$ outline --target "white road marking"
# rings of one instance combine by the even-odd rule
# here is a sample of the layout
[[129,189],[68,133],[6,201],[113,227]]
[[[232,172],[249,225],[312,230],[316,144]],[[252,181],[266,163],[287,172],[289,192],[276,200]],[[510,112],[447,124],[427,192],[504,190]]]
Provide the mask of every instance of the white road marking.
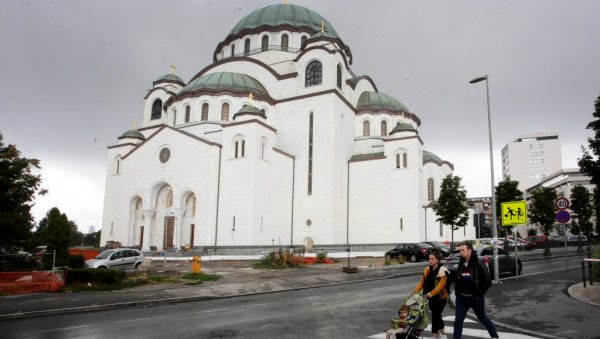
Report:
[[115,323],[124,323],[137,321],[150,320],[155,319],[159,319],[163,317],[161,316],[157,316],[159,317],[150,317],[140,318],[125,320],[119,321],[115,321]]
[[204,310],[196,312],[195,312],[196,314],[203,313],[207,313],[223,311],[229,310],[229,308],[221,308],[219,309],[214,309]]
[[41,331],[32,332],[24,333],[21,335],[26,337],[30,335],[45,333],[51,332],[68,330],[84,328],[91,327],[94,325],[81,325],[79,326],[68,327],[52,329]]

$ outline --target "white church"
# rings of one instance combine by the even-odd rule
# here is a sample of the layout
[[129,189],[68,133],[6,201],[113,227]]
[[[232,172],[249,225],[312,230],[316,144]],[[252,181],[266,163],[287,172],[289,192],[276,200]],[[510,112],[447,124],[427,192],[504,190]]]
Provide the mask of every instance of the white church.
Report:
[[[392,246],[401,242],[451,240],[450,227],[437,222],[431,205],[438,197],[441,180],[453,171],[453,165],[426,150],[418,131],[421,119],[393,96],[380,92],[370,76],[353,74],[352,52],[328,21],[313,10],[290,4],[277,4],[255,10],[236,24],[214,51],[213,63],[202,69],[187,83],[172,72],[157,79],[144,97],[144,112],[141,125],[120,135],[117,144],[108,147],[108,161],[101,244],[112,241],[146,250],[192,247],[238,248],[273,246],[294,247],[303,245],[309,250],[314,246]],[[454,232],[454,239],[475,238],[473,226]]]

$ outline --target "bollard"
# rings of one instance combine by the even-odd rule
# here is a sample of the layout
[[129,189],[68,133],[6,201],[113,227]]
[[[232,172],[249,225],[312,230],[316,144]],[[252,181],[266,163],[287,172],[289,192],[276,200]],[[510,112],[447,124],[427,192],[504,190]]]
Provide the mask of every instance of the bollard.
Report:
[[201,263],[201,256],[193,256],[192,263],[192,272],[195,273],[201,273],[202,266]]

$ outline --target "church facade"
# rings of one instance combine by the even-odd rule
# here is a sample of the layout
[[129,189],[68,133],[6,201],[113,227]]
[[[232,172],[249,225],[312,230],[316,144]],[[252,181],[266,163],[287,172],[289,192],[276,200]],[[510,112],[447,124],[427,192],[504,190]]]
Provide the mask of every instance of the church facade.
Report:
[[[108,165],[101,242],[116,241],[146,250],[199,246],[232,247],[281,245],[286,247],[304,245],[309,249],[315,245],[382,244],[450,239],[450,228],[438,223],[430,206],[439,194],[440,181],[453,171],[453,165],[426,150],[419,134],[420,118],[394,97],[380,92],[371,78],[351,72],[352,52],[329,22],[312,10],[291,4],[279,4],[258,9],[241,20],[215,49],[212,63],[201,70],[187,83],[172,72],[157,79],[144,97],[144,112],[140,127],[127,131],[118,138],[118,143],[108,147]],[[455,239],[475,237],[468,226],[465,233],[455,231]]]

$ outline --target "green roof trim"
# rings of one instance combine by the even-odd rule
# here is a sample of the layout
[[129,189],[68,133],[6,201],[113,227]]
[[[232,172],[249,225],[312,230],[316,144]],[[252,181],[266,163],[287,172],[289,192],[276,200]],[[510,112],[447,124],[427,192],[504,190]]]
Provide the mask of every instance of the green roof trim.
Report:
[[357,110],[386,110],[397,111],[401,112],[410,113],[407,107],[405,106],[399,101],[393,97],[380,92],[375,92],[365,91],[360,95],[357,105]]
[[271,26],[288,25],[296,27],[308,27],[317,32],[321,32],[321,21],[324,21],[324,30],[339,39],[339,36],[331,24],[327,20],[317,13],[302,6],[289,4],[277,4],[264,7],[256,10],[239,21],[235,27],[230,31],[229,35],[234,35],[246,29],[254,29],[263,26]]
[[180,94],[206,89],[215,91],[222,90],[226,90],[245,93],[252,93],[255,95],[269,96],[268,92],[262,84],[257,80],[247,75],[243,74],[228,72],[216,72],[212,73],[206,74],[192,81],[181,90]]

